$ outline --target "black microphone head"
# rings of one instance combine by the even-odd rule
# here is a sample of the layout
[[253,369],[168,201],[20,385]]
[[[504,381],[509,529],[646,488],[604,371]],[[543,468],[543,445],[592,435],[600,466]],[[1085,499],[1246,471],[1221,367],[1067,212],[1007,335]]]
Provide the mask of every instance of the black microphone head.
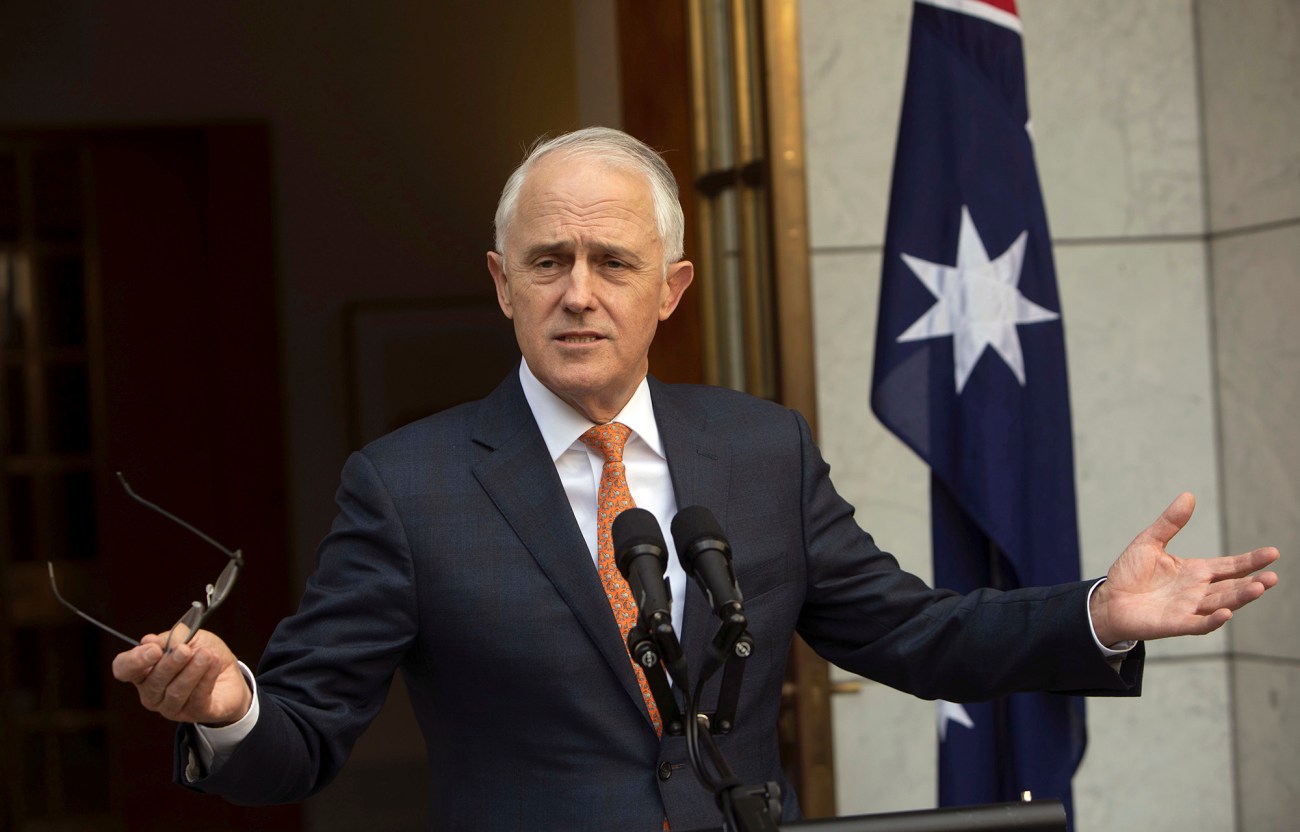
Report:
[[622,511],[614,520],[611,529],[616,562],[619,571],[627,577],[628,563],[631,558],[645,554],[652,554],[660,564],[659,569],[661,575],[667,568],[667,547],[657,520],[652,513],[645,509],[633,507]]
[[705,541],[712,548],[719,549],[729,561],[731,553],[719,523],[709,509],[697,505],[685,508],[678,512],[671,524],[671,531],[679,558],[688,573],[694,575],[694,563],[698,552],[695,545]]

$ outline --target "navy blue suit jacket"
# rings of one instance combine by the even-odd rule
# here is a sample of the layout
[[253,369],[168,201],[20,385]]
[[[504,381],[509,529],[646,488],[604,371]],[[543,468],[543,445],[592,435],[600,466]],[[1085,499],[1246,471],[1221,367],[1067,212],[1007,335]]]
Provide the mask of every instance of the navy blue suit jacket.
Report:
[[[404,676],[428,748],[431,827],[441,829],[661,830],[664,815],[677,830],[718,825],[713,799],[689,773],[684,739],[656,737],[586,544],[518,382],[514,372],[488,397],[405,426],[352,455],[343,470],[339,509],[298,612],[280,623],[257,670],[261,719],[224,767],[191,786],[242,803],[296,802],[323,787],[343,765],[353,743],[381,707],[394,671]],[[776,726],[787,655],[796,630],[822,655],[844,668],[923,697],[970,701],[1024,689],[1133,693],[1141,665],[1140,650],[1117,675],[1093,645],[1086,616],[1087,584],[965,596],[934,590],[904,571],[853,521],[853,509],[836,494],[804,419],[786,408],[724,389],[666,385],[651,379],[651,392],[678,506],[708,506],[729,535],[756,650],[748,661],[734,730],[718,742],[744,783],[778,780],[787,788],[786,817],[799,812],[780,769]],[[694,584],[688,590],[681,643],[696,670],[718,623]],[[706,710],[717,700],[717,677],[703,695]]]

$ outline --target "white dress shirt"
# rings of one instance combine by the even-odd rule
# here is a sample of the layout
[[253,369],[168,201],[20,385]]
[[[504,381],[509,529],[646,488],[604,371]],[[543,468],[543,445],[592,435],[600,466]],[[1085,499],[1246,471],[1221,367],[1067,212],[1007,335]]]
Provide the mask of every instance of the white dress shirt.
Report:
[[[593,424],[548,389],[533,375],[526,362],[521,362],[520,377],[524,393],[558,473],[579,528],[583,534],[595,566],[597,559],[597,494],[605,459],[579,439]],[[623,456],[630,495],[637,506],[651,512],[658,521],[665,538],[669,555],[666,574],[671,590],[673,627],[681,637],[687,576],[678,559],[669,526],[678,511],[664,448],[657,428],[647,381],[643,378],[633,395],[614,420],[632,429]]]

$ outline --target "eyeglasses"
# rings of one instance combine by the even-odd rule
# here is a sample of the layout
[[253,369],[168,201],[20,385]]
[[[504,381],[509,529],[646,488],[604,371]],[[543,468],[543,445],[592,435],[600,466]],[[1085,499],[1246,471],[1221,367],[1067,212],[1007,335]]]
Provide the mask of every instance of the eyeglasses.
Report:
[[[220,604],[227,598],[244,563],[241,550],[230,551],[209,536],[187,522],[136,494],[127,482],[122,473],[117,471],[117,477],[129,496],[142,505],[149,508],[180,525],[220,551],[230,560],[215,582],[206,586],[205,601],[193,601],[190,607],[170,629],[164,647],[164,652],[170,649],[174,640],[177,645],[187,644]],[[66,600],[59,592],[55,579],[53,563],[47,561],[52,591],[59,602],[80,617],[104,631],[134,646],[138,646],[140,642],[110,627],[87,614]]]

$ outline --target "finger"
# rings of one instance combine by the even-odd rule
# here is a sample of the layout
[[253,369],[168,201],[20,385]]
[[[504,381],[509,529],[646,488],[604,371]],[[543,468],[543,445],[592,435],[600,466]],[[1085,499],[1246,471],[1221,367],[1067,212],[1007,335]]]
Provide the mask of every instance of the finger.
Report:
[[199,709],[205,717],[211,715],[211,706],[212,696],[223,669],[220,662],[214,659],[207,667],[206,671],[196,684],[190,696],[189,701],[190,706]]
[[1202,613],[1220,609],[1236,610],[1261,597],[1267,589],[1276,583],[1276,576],[1270,573],[1263,575],[1218,582],[1213,585],[1211,591],[1207,593],[1200,606]]
[[190,719],[191,715],[187,711],[200,684],[215,664],[214,658],[208,650],[197,650],[173,678],[164,691],[159,711],[162,716],[172,720]]
[[114,678],[119,681],[137,684],[145,679],[162,656],[162,650],[158,645],[148,642],[146,636],[141,645],[116,655],[113,660],[112,671]]
[[1163,547],[1185,526],[1190,519],[1195,507],[1195,497],[1189,492],[1184,492],[1177,497],[1146,530],[1139,535],[1139,540],[1145,539],[1159,544]]
[[1255,570],[1261,569],[1276,562],[1280,557],[1280,551],[1275,547],[1270,546],[1257,549],[1249,555],[1255,564]]
[[208,630],[202,629],[197,629],[189,642],[190,646],[196,648],[208,648],[219,651],[224,648],[224,643],[215,634]]
[[179,673],[181,673],[193,657],[193,650],[185,645],[173,646],[170,650],[163,652],[151,671],[136,687],[142,704],[149,710],[160,711],[164,706],[167,689]]
[[1233,617],[1232,611],[1227,609],[1218,609],[1209,614],[1202,617],[1200,623],[1199,634],[1204,635],[1215,631],[1219,629]]
[[[1266,547],[1245,554],[1206,559],[1201,562],[1208,568],[1212,580],[1216,581],[1247,576],[1260,570],[1276,561],[1279,556],[1278,549],[1271,547]],[[1269,572],[1275,584],[1276,575]]]

